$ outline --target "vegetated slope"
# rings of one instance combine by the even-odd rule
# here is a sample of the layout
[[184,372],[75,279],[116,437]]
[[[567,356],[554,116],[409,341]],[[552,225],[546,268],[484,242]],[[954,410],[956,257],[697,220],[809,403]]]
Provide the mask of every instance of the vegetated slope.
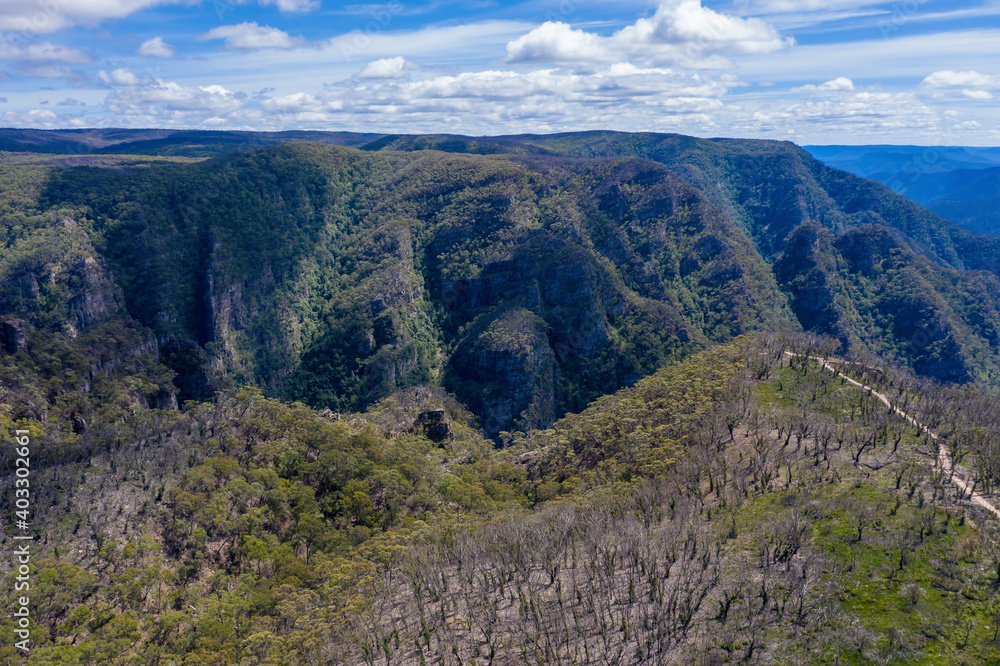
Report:
[[60,210],[81,223],[123,295],[129,315],[156,333],[162,361],[175,372],[181,400],[206,397],[228,382],[257,384],[278,395],[336,409],[358,409],[396,390],[428,381],[442,382],[480,415],[487,433],[541,425],[702,346],[751,330],[800,327],[884,354],[941,380],[994,385],[999,377],[996,242],[970,234],[870,181],[827,168],[790,144],[756,141],[704,140],[672,135],[597,133],[512,137],[384,137],[358,151],[303,144],[248,150],[205,162],[49,170],[33,209],[38,216]]
[[[118,287],[128,315],[155,334],[162,362],[174,371],[180,400],[207,398],[216,388],[249,382],[277,395],[336,410],[359,409],[404,387],[439,381],[475,411],[487,433],[549,425],[557,417],[705,346],[755,329],[792,329],[797,326],[768,268],[745,235],[692,188],[658,164],[633,158],[582,161],[558,158],[486,157],[425,152],[377,153],[301,144],[240,153],[203,163],[114,168],[33,169],[43,182],[35,199],[24,203],[36,226],[19,230],[8,252],[21,263],[9,273],[13,315],[37,327],[67,332],[65,319],[40,320],[35,312],[41,306],[12,285],[42,276],[46,263],[33,250],[47,230],[64,223],[78,226],[92,248],[92,267]],[[89,286],[74,281],[78,291],[65,295],[66,302],[89,298]]]
[[711,203],[751,238],[757,251],[767,262],[774,262],[774,275],[804,329],[837,337],[849,346],[866,347],[942,380],[995,385],[1000,367],[997,363],[996,299],[1000,285],[1000,239],[972,234],[874,182],[825,166],[791,143],[724,139],[706,140],[676,135],[587,132],[560,135],[459,139],[452,137],[400,137],[385,148],[495,151],[532,152],[594,158],[630,155],[657,161],[698,188]]
[[[996,275],[967,270],[961,244],[990,246],[870,183],[824,169],[785,144],[743,145],[659,136],[556,137],[551,147],[493,142],[473,154],[346,149],[304,144],[247,151],[197,163],[107,158],[100,169],[5,163],[0,284],[4,425],[30,429],[36,457],[38,663],[485,663],[680,663],[778,660],[985,663],[997,659],[990,591],[999,576],[995,525],[957,501],[947,478],[934,472],[935,443],[866,394],[784,351],[830,356],[843,341],[907,360],[926,373],[965,382],[959,370],[994,364]],[[928,387],[877,358],[860,356],[851,370],[940,433],[978,487],[990,494],[999,480],[996,400],[971,388]],[[836,332],[839,341],[733,337],[757,329],[797,327]],[[776,184],[747,172],[789,174]],[[275,397],[305,398],[323,412]],[[604,153],[584,156],[584,138]],[[713,178],[726,194],[708,195]]]
[[[509,449],[497,450],[467,425],[471,417],[443,394],[425,391],[400,394],[363,414],[333,418],[244,391],[181,412],[147,410],[119,422],[122,445],[85,462],[49,465],[34,472],[40,531],[49,535],[38,555],[35,663],[121,664],[522,663],[536,662],[649,664],[787,661],[869,663],[988,663],[999,658],[995,627],[1000,614],[991,591],[1000,579],[1000,545],[995,521],[956,498],[951,482],[934,467],[936,451],[929,439],[873,397],[794,354],[828,356],[837,342],[761,335],[712,348],[650,376],[545,430],[515,437]],[[998,402],[970,391],[942,391],[869,357],[846,368],[934,425],[988,493],[997,487]],[[448,425],[437,444],[424,425],[428,412]],[[40,441],[42,423],[19,421]]]

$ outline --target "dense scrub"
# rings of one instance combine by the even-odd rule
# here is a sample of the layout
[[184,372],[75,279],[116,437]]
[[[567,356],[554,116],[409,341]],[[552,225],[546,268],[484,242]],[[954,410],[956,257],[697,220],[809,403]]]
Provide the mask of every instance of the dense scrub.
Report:
[[[511,446],[498,450],[467,424],[471,416],[443,394],[428,390],[399,395],[363,415],[323,415],[246,391],[178,412],[144,411],[122,423],[133,446],[37,472],[48,544],[36,571],[41,625],[32,663],[261,663],[671,663],[774,662],[777,658],[854,663],[980,663],[998,658],[992,590],[1000,575],[995,521],[959,501],[927,438],[871,395],[784,351],[821,355],[834,342],[758,337],[696,355],[529,436],[505,435]],[[909,374],[869,369],[922,414],[989,401],[967,393],[926,401]],[[419,414],[443,406],[450,434],[437,444],[420,428]],[[964,463],[989,470],[989,450],[969,446]],[[995,423],[988,423],[982,441],[995,441]]]

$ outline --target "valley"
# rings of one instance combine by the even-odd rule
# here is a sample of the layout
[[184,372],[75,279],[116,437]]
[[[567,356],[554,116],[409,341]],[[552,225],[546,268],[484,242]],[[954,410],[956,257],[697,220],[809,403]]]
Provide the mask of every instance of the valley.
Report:
[[[976,664],[1000,661],[1000,522],[1000,238],[963,229],[873,181],[825,166],[793,143],[608,132],[484,137],[311,133],[2,130],[0,169],[0,422],[31,433],[37,612],[31,664],[721,664],[725,663]],[[13,453],[0,449],[2,493],[13,498]],[[0,655],[14,661],[13,641],[4,641]],[[6,615],[0,633],[14,636]]]

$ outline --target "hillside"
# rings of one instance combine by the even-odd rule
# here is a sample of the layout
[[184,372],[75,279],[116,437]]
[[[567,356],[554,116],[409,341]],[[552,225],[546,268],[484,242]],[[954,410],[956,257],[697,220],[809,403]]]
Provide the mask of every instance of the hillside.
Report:
[[[757,336],[694,356],[497,451],[466,425],[470,415],[438,393],[417,392],[385,402],[364,414],[336,419],[244,391],[186,411],[148,411],[123,420],[116,431],[123,442],[80,463],[49,464],[37,471],[39,530],[48,536],[37,569],[40,629],[31,664],[284,663],[523,663],[539,660],[575,663],[769,663],[794,657],[816,663],[987,663],[1000,657],[994,629],[999,614],[991,592],[1000,575],[997,528],[986,513],[959,497],[928,438],[865,392],[796,355],[827,354],[835,342]],[[987,493],[996,488],[997,403],[966,393],[931,390],[910,376],[860,359],[843,370],[872,383],[941,432],[966,477]],[[419,424],[432,405],[443,405],[449,433],[438,445]],[[37,436],[41,424],[22,422]]]
[[1000,236],[1000,215],[997,211],[1000,203],[1000,167],[977,169],[957,169],[945,175],[932,174],[915,178],[900,192],[942,216],[972,231]]
[[693,189],[656,164],[629,158],[591,163],[557,159],[543,163],[436,153],[368,153],[304,144],[244,153],[196,164],[166,163],[137,168],[11,168],[20,177],[42,180],[21,237],[12,244],[8,279],[11,310],[39,329],[64,330],[75,304],[101,300],[85,280],[66,271],[65,312],[43,314],[18,285],[39,277],[53,261],[33,250],[54,225],[80,227],[95,274],[121,288],[121,315],[149,328],[158,340],[162,360],[175,374],[179,400],[207,398],[218,387],[249,382],[274,394],[337,410],[362,408],[399,389],[438,380],[481,415],[486,432],[548,425],[558,416],[709,343],[761,328],[794,328],[794,322],[771,275],[748,239]]
[[[991,663],[1000,659],[995,591],[1000,582],[1000,438],[1000,238],[974,235],[876,183],[827,167],[793,144],[610,132],[492,137],[8,130],[0,138],[41,148],[0,154],[0,422],[32,433],[36,620],[31,664],[446,664]],[[0,454],[0,489],[13,507],[13,453]],[[11,619],[0,620],[2,658],[16,664]]]
[[[791,144],[612,133],[584,133],[538,137],[384,137],[357,150],[303,143],[251,149],[197,162],[161,157],[103,157],[92,166],[63,166],[49,158],[4,166],[21,198],[10,209],[32,221],[16,229],[4,285],[39,279],[50,259],[32,254],[57,225],[75,224],[95,275],[120,289],[119,315],[150,330],[157,340],[161,361],[174,372],[179,401],[208,398],[219,387],[251,384],[278,396],[336,410],[361,409],[397,390],[431,381],[446,386],[479,415],[488,434],[542,425],[695,350],[753,330],[805,330],[838,338],[846,348],[865,348],[940,380],[994,387],[1000,376],[998,317],[1000,239],[976,237],[874,183],[827,168]],[[2,297],[12,315],[47,331],[78,329],[66,313],[38,313],[47,307],[19,287]],[[63,300],[106,301],[77,276]]]

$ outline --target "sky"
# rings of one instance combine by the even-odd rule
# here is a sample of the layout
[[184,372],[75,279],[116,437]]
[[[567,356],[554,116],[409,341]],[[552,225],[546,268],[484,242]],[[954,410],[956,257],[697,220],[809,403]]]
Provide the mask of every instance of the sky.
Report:
[[144,127],[267,130],[303,129],[488,135],[602,129],[781,139],[803,144],[1000,145],[1000,0],[900,0],[890,3],[859,0],[663,0],[659,2],[564,0],[529,2],[427,0],[353,4],[323,0],[0,0],[0,126],[41,128]]

